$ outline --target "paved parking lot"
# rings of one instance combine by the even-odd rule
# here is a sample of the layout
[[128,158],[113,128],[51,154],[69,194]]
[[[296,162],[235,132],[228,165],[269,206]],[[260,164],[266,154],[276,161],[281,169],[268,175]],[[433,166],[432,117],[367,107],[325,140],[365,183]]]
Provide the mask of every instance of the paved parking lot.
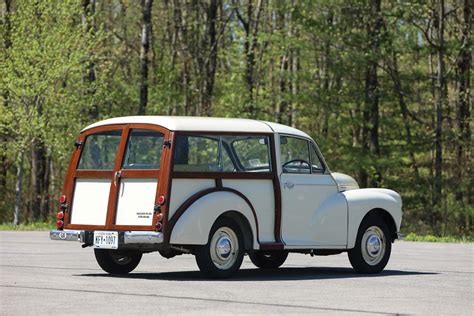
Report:
[[474,281],[474,244],[455,244],[396,242],[393,248],[392,257],[384,273],[374,276],[363,276],[352,273],[346,254],[326,257],[314,257],[291,253],[283,268],[273,271],[259,271],[246,257],[240,272],[232,280],[204,280],[199,273],[193,257],[188,255],[166,260],[157,253],[146,254],[137,269],[129,276],[113,277],[104,273],[96,263],[91,248],[83,249],[77,243],[49,241],[48,232],[0,232],[0,315],[69,313],[74,314],[136,314],[140,313],[237,314],[293,314],[306,313],[316,314],[454,314],[473,315]]

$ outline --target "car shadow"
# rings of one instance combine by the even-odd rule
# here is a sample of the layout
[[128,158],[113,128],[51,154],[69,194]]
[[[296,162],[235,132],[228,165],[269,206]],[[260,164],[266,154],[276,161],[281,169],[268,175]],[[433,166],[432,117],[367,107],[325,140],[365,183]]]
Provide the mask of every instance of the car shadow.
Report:
[[[224,281],[283,281],[306,280],[346,279],[355,278],[374,278],[392,276],[423,275],[433,275],[439,273],[433,272],[405,271],[397,270],[385,270],[378,274],[361,274],[355,273],[353,269],[349,268],[329,267],[282,267],[284,268],[266,270],[256,269],[242,269],[237,272],[230,278]],[[116,275],[100,273],[101,274],[81,274],[78,276],[138,279],[176,281],[195,281],[212,280],[205,277],[198,271],[185,271],[181,272],[172,272],[150,273],[137,272],[124,275]]]

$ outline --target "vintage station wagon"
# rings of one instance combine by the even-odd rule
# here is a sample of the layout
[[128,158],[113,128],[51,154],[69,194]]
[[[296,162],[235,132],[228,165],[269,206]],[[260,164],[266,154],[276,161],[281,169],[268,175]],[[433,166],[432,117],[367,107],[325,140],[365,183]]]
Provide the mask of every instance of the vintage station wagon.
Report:
[[305,133],[294,128],[274,123],[245,119],[150,116],[133,116],[105,120],[91,125],[82,130],[75,144],[61,197],[56,230],[49,232],[52,240],[79,241],[83,247],[93,246],[99,266],[107,272],[115,274],[130,273],[139,263],[143,253],[158,251],[167,259],[182,254],[193,254],[201,271],[208,276],[218,278],[228,277],[238,270],[246,253],[258,268],[277,268],[285,262],[289,252],[316,255],[329,255],[347,252],[351,263],[355,270],[362,273],[376,273],[382,271],[390,257],[392,242],[397,238],[401,222],[401,198],[396,192],[386,189],[359,189],[357,182],[349,176],[330,171],[315,141]]

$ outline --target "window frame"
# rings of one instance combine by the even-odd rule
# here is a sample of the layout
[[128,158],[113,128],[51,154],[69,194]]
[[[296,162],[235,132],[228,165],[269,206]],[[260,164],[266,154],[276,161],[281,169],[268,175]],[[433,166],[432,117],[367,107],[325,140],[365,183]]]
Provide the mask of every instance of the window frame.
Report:
[[[327,165],[316,141],[312,139],[305,137],[297,135],[290,134],[284,133],[278,133],[278,146],[279,146],[277,154],[279,155],[278,159],[279,165],[282,174],[306,175],[323,175],[328,174],[328,170]],[[290,137],[300,139],[306,141],[308,150],[310,166],[310,173],[285,173],[282,168],[281,151],[281,137]],[[314,146],[315,151],[318,158],[322,165],[322,171],[314,172],[312,166],[312,161],[311,146]]]
[[[217,178],[254,179],[273,179],[274,175],[276,162],[275,133],[241,132],[218,132],[214,131],[210,132],[202,131],[197,132],[191,131],[176,131],[174,138],[174,142],[179,136],[198,137],[204,137],[208,136],[218,138],[219,146],[218,154],[220,159],[219,163],[220,169],[219,171],[174,171],[174,157],[177,146],[173,146],[173,151],[171,154],[171,172],[173,178]],[[244,171],[237,170],[235,171],[223,171],[223,156],[220,150],[224,149],[235,166],[241,169],[240,163],[235,153],[229,144],[222,142],[222,136],[228,136],[245,137],[249,136],[260,137],[267,137],[268,141],[269,163],[269,171],[262,172]]]

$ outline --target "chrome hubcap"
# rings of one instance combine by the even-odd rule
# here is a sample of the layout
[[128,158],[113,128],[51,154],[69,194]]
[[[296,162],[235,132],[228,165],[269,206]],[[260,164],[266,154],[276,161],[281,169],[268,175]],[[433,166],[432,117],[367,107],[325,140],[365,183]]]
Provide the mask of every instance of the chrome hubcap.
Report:
[[386,245],[386,239],[383,232],[379,227],[375,226],[370,226],[365,232],[362,238],[361,246],[362,250],[362,255],[366,263],[373,266],[378,264],[382,259],[384,257]]
[[237,236],[233,230],[227,227],[220,227],[214,234],[211,240],[210,245],[210,252],[211,258],[215,266],[220,269],[226,270],[233,266],[237,258],[239,250],[239,246]]

